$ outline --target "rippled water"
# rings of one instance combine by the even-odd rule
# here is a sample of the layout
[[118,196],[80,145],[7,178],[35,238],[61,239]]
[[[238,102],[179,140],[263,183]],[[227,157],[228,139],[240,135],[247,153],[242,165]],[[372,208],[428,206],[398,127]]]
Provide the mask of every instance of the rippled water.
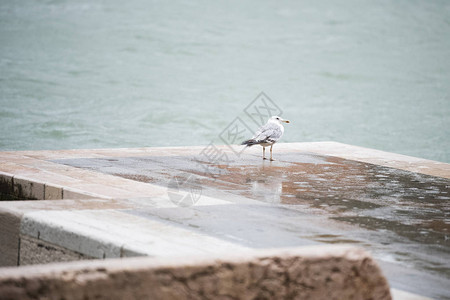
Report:
[[155,1],[54,1],[0,1],[0,149],[52,149],[106,147],[125,147],[208,144],[211,140],[220,143],[217,135],[263,90],[284,110],[283,116],[292,120],[282,140],[286,142],[332,140],[443,161],[450,161],[450,1],[288,1],[281,3],[261,1],[198,1],[194,3]]

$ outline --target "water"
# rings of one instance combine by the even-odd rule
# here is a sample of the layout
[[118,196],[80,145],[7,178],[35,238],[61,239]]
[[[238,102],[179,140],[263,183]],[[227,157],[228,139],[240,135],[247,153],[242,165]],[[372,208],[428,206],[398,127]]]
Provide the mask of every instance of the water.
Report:
[[284,110],[283,116],[292,121],[282,141],[291,142],[331,140],[447,162],[450,156],[450,1],[287,1],[282,3],[255,1],[197,1],[193,3],[157,1],[56,1],[0,1],[0,150],[89,148],[196,145],[220,142],[218,135],[263,90]]

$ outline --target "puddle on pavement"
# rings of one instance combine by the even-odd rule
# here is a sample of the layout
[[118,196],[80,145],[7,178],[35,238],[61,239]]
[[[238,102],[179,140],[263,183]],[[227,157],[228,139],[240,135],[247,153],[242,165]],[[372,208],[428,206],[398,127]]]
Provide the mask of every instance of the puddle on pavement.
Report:
[[[366,230],[361,236],[342,236],[331,234],[327,236],[310,236],[305,238],[325,243],[348,243],[365,245],[371,244],[374,251],[380,245],[393,248],[390,251],[397,261],[408,260],[421,269],[433,270],[441,276],[450,278],[449,258],[450,248],[450,180],[371,164],[337,158],[304,153],[277,153],[277,162],[264,161],[259,157],[251,155],[231,161],[226,165],[216,165],[201,161],[194,157],[169,156],[165,157],[125,157],[112,160],[99,158],[60,160],[56,162],[76,167],[85,168],[134,180],[166,186],[172,177],[182,172],[196,174],[204,189],[215,189],[269,203],[293,206],[304,206],[320,210],[331,219],[353,225]],[[408,253],[408,259],[397,253]]]

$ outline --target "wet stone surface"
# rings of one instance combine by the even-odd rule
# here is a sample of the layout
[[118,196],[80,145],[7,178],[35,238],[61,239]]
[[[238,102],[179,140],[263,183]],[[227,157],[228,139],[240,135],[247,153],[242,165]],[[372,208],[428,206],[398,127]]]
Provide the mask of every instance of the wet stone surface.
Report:
[[[255,158],[236,161],[231,161],[229,165],[213,165],[199,161],[194,157],[132,157],[109,159],[101,159],[97,158],[60,160],[59,163],[101,172],[134,180],[168,186],[172,178],[182,172],[194,174],[204,188],[215,188],[265,202],[293,205],[301,204],[320,209],[330,213],[330,217],[352,223],[356,223],[365,228],[374,229],[395,229],[394,223],[402,223],[406,226],[416,226],[420,231],[421,235],[417,237],[418,241],[435,243],[450,246],[450,240],[444,237],[450,233],[450,180],[391,168],[337,158],[305,154],[289,154],[278,154],[279,161],[271,162]],[[434,238],[427,238],[428,234],[435,234]],[[406,230],[398,229],[398,233],[402,234]],[[409,238],[415,238],[407,233]]]
[[193,156],[126,157],[110,159],[97,158],[57,160],[58,163],[118,176],[133,180],[167,186],[172,179],[180,174],[195,175],[196,183],[200,185],[205,195],[214,195],[218,190],[222,193],[241,196],[303,212],[322,215],[331,220],[357,228],[342,236],[340,231],[329,228],[329,234],[314,235],[301,237],[321,243],[357,243],[369,248],[379,259],[411,266],[415,269],[437,275],[441,278],[450,279],[450,180],[381,166],[338,158],[305,153],[277,153],[277,162],[263,161],[260,157],[253,155],[245,155],[230,161],[225,165],[217,165],[202,161]]

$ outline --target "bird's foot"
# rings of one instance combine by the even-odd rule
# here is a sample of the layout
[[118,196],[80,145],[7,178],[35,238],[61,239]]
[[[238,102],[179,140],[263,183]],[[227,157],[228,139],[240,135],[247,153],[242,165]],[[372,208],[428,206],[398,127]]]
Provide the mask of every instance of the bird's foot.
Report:
[[275,159],[271,158],[270,157],[270,161],[275,161]]
[[267,160],[267,158],[263,157],[263,160]]

